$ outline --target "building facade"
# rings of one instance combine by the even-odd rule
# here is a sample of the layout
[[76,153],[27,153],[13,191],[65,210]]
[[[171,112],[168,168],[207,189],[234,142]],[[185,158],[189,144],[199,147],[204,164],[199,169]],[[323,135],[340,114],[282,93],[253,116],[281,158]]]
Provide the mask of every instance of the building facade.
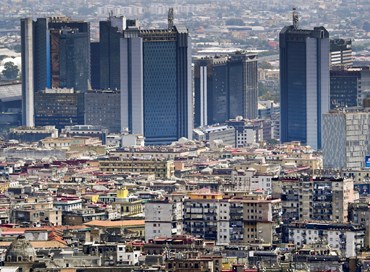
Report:
[[255,119],[257,116],[257,55],[249,54],[241,52],[237,52],[226,56],[219,56],[200,59],[195,60],[194,66],[195,108],[195,118],[194,123],[195,127],[223,123],[229,119],[238,116],[242,116],[249,119]]
[[343,109],[331,110],[331,112],[324,114],[323,131],[323,154],[324,166],[325,168],[350,169],[360,169],[365,167],[365,157],[370,154],[370,146],[369,141],[370,129],[370,113],[368,108],[347,108]]
[[140,29],[136,27],[128,27],[123,31],[124,36],[121,40],[121,124],[121,129],[128,128],[131,134],[143,134],[147,145],[168,144],[182,137],[191,139],[193,124],[193,108],[191,58],[191,44],[188,30],[180,26],[174,26],[170,17],[168,29]]
[[144,212],[145,214],[145,240],[148,241],[157,237],[173,237],[171,236],[182,234],[183,207],[182,202],[175,202],[171,200],[164,200],[162,201],[150,201],[145,204]]
[[330,65],[332,66],[336,65],[351,66],[353,65],[352,52],[352,41],[349,39],[331,39],[330,42]]
[[74,21],[66,17],[53,17],[49,18],[38,18],[35,22],[30,18],[21,19],[22,68],[22,93],[23,103],[22,124],[29,126],[34,126],[34,94],[47,88],[72,88],[81,91],[86,91],[90,83],[90,32],[89,23],[81,21]]
[[312,30],[305,30],[298,27],[297,18],[291,26],[287,26],[282,29],[279,36],[280,52],[280,86],[281,92],[280,96],[281,110],[281,132],[280,136],[281,142],[298,141],[307,144],[316,149],[321,149],[322,114],[329,111],[329,32],[323,27],[316,27]]
[[62,129],[66,126],[79,125],[84,125],[84,94],[82,93],[74,92],[73,90],[65,89],[53,89],[51,90],[46,90],[42,92],[37,92],[35,95],[35,126],[54,126],[58,129]]
[[85,115],[85,124],[88,125],[102,126],[110,130],[108,132],[116,133],[120,132],[120,92],[116,90],[95,90],[84,93]]
[[330,73],[330,108],[332,109],[342,107],[354,107],[363,105],[363,99],[367,97],[370,90],[370,72],[369,67],[359,67],[351,68],[340,66],[332,66]]

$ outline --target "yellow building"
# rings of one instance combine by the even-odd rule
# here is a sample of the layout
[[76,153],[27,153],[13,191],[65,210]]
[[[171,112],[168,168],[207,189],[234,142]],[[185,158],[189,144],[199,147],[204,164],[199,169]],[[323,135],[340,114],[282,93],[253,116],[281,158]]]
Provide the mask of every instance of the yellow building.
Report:
[[203,189],[193,192],[189,192],[188,195],[189,199],[192,200],[222,200],[222,198],[223,198],[221,193],[212,192],[208,189]]

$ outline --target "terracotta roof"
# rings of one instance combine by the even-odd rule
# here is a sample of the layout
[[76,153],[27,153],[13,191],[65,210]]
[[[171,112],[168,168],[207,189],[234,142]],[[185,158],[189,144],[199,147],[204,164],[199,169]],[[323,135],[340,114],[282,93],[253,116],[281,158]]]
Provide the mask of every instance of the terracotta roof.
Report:
[[85,225],[91,227],[121,227],[140,226],[144,226],[145,222],[144,220],[131,220],[113,221],[106,221],[98,220],[94,220],[84,224]]

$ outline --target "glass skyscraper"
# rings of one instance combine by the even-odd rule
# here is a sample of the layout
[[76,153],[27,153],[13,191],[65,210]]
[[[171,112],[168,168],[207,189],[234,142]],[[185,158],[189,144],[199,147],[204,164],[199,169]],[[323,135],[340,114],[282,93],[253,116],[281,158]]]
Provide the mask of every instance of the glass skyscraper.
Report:
[[50,18],[38,18],[35,22],[31,18],[21,19],[22,68],[23,123],[25,125],[30,126],[34,126],[34,93],[50,88],[73,88],[80,91],[85,91],[89,88],[90,78],[90,30],[89,23],[81,21],[73,21],[66,17],[54,17]]
[[293,25],[284,27],[280,33],[280,81],[281,93],[280,97],[281,107],[281,142],[298,141],[317,149],[321,148],[322,113],[323,114],[329,111],[329,90],[330,86],[329,79],[329,50],[330,46],[329,41],[329,32],[323,27],[316,27],[312,30],[306,30],[298,28],[298,18],[295,11],[293,14]]
[[223,123],[227,120],[239,116],[249,119],[253,119],[257,118],[258,95],[257,76],[257,55],[238,52],[229,55],[195,60],[194,73],[195,103],[195,127],[219,123]]
[[191,138],[193,125],[193,111],[191,77],[191,43],[187,28],[172,25],[172,19],[170,17],[168,29],[152,29],[148,30],[140,29],[134,24],[128,25],[124,31],[121,43],[121,129],[128,128],[131,133],[143,134],[147,145],[168,144],[182,137]]

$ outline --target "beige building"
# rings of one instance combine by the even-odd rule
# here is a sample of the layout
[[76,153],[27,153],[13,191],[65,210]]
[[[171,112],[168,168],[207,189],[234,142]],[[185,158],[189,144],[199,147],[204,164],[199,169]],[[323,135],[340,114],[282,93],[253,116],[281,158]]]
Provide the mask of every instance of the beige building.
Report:
[[162,160],[128,159],[114,158],[112,157],[107,160],[99,161],[99,167],[100,171],[111,173],[127,173],[131,172],[143,174],[154,174],[156,178],[161,179],[170,179],[174,174],[174,162],[170,160]]

